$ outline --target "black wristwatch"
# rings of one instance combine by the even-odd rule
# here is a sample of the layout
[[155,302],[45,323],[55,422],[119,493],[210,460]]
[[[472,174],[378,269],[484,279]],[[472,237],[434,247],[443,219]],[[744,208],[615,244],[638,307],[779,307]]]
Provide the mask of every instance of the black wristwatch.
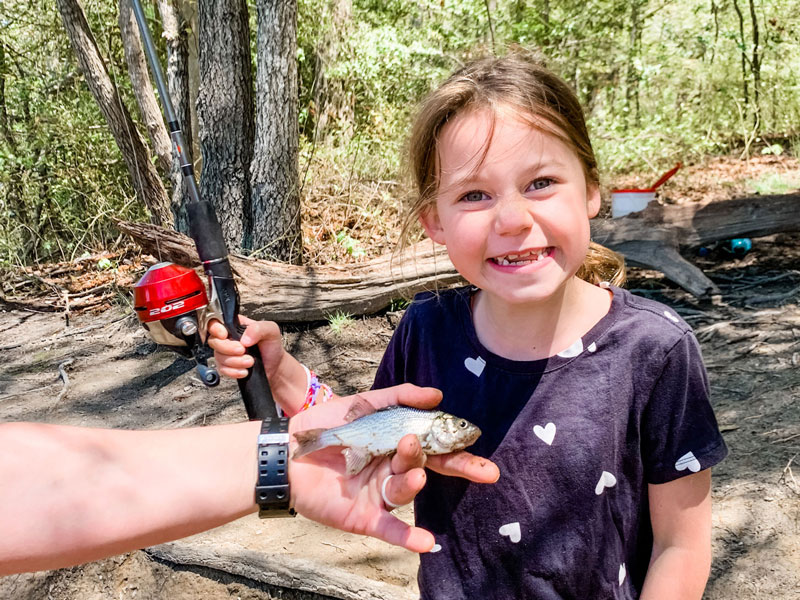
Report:
[[290,496],[288,476],[288,465],[289,439],[288,426],[289,418],[264,418],[261,428],[261,432],[258,438],[258,476],[255,491],[256,502],[259,507],[259,518],[265,518],[295,516],[295,511],[290,505]]

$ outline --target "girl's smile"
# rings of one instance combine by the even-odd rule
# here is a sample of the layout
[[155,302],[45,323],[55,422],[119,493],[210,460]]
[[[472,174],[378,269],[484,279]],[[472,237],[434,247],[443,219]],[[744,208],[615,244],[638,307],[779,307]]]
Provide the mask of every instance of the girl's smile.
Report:
[[518,253],[512,253],[505,255],[492,258],[489,260],[500,268],[506,267],[517,268],[532,264],[537,264],[548,258],[552,255],[553,247],[542,248],[522,251]]

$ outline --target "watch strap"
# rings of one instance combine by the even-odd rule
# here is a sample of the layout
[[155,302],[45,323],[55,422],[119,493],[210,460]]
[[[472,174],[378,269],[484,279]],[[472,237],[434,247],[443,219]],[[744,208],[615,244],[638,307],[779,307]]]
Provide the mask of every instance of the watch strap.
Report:
[[259,507],[259,517],[264,518],[294,516],[295,512],[290,505],[291,500],[288,477],[288,457],[289,447],[288,418],[278,417],[269,417],[262,420],[261,431],[258,437],[258,473],[255,491],[256,502]]

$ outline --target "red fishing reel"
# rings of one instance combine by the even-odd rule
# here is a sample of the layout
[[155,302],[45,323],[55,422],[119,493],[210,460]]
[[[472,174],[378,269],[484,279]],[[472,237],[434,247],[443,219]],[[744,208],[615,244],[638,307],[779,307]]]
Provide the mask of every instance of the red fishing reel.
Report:
[[206,344],[206,329],[210,314],[206,288],[194,270],[167,262],[161,262],[149,268],[134,288],[134,308],[140,321],[151,337],[158,344],[166,346],[184,356],[195,360],[196,368],[202,382],[209,387],[219,384],[219,375],[214,367],[208,365],[209,348]]

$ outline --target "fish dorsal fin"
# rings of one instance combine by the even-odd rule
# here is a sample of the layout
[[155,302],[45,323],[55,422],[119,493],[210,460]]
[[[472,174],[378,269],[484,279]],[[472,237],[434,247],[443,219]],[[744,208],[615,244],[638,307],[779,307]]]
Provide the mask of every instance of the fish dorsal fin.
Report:
[[293,433],[298,445],[293,454],[293,458],[297,458],[323,448],[319,440],[321,434],[326,430],[321,428],[317,428]]
[[372,457],[364,448],[352,447],[347,447],[342,450],[346,463],[346,470],[348,475],[355,475],[362,471],[365,466],[369,463]]
[[351,422],[357,419],[376,412],[375,407],[370,404],[362,395],[356,395],[353,400],[351,405],[347,413],[344,418],[346,422]]

